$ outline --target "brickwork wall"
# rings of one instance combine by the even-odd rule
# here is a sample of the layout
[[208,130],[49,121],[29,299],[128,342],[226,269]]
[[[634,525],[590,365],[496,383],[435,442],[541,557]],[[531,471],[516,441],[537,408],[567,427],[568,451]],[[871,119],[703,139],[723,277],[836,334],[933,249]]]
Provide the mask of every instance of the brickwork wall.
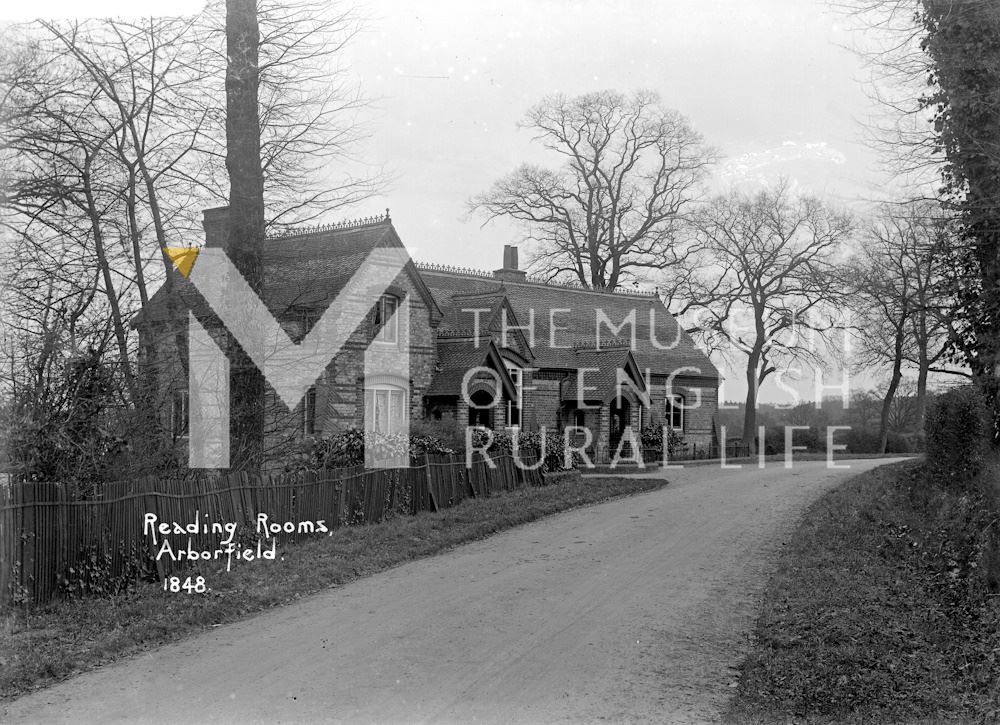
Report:
[[[718,409],[718,389],[714,382],[699,378],[687,378],[678,376],[672,380],[672,390],[674,394],[683,395],[685,399],[684,424],[683,434],[688,444],[697,444],[700,448],[714,443],[715,425]],[[649,423],[657,424],[665,422],[667,384],[668,376],[653,376],[651,379]]]
[[[315,435],[326,437],[364,424],[364,357],[368,342],[374,334],[374,312],[366,320],[346,343],[340,355],[329,364],[316,383],[316,412]],[[437,361],[435,330],[431,328],[429,310],[405,272],[395,280],[394,291],[409,301],[409,370],[411,419],[421,419],[426,414],[424,396],[435,374]],[[187,386],[172,333],[166,323],[145,324],[139,331],[144,369],[152,371],[150,394],[158,400],[159,418],[166,435],[170,432],[170,390],[186,390]],[[525,369],[523,384],[522,428],[533,432],[543,428],[557,432],[574,423],[572,412],[560,404],[560,382],[566,376],[562,371]],[[687,443],[705,447],[715,443],[718,399],[718,389],[713,381],[697,378],[676,377],[673,381],[674,392],[684,395],[687,403],[683,432]],[[268,458],[279,462],[302,435],[301,404],[289,412],[268,388],[267,447]],[[642,425],[664,422],[667,376],[653,376],[650,381],[651,404],[639,421],[639,405],[632,404],[631,425],[637,432]],[[608,457],[609,408],[606,404],[599,410],[585,411],[585,424],[595,436],[592,447],[599,456]],[[436,401],[444,420],[454,420],[464,426],[468,420],[464,401]],[[286,328],[291,336],[298,338],[301,333],[300,323],[289,321]],[[186,461],[187,452],[186,440],[176,441],[179,460]],[[217,340],[223,341],[220,331],[212,331]],[[186,335],[187,321],[185,312],[184,329]]]
[[[327,436],[363,425],[363,383],[365,368],[365,351],[374,333],[374,312],[371,312],[342,348],[341,352],[328,366],[316,382],[316,409],[315,436]],[[169,436],[171,390],[187,390],[187,381],[178,353],[174,335],[166,322],[142,324],[139,331],[140,347],[143,351],[143,370],[149,374],[151,395],[158,401],[159,419],[165,436]],[[429,310],[404,272],[395,281],[393,290],[409,300],[409,340],[410,344],[409,379],[411,390],[409,402],[412,418],[423,417],[423,396],[434,374],[436,363],[434,330],[430,326]],[[271,468],[278,467],[303,433],[302,402],[291,411],[279,400],[271,387],[267,386],[265,402],[265,452]],[[301,323],[297,320],[282,320],[282,326],[295,340],[301,336]],[[187,438],[174,441],[178,460],[184,464],[187,460]],[[219,328],[208,332],[224,347],[225,337]],[[185,310],[183,320],[185,339],[187,335],[187,314]],[[391,346],[376,343],[391,355]],[[406,340],[402,329],[399,339]],[[405,353],[399,344],[400,355]]]
[[536,378],[533,382],[535,390],[525,394],[525,398],[530,396],[532,430],[538,430],[543,427],[549,430],[560,430],[559,416],[560,406],[560,384],[558,380]]

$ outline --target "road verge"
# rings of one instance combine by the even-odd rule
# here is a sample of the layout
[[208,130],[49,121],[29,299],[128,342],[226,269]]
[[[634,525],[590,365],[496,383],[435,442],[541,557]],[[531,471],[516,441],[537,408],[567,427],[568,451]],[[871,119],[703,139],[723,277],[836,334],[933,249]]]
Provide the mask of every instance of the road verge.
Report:
[[942,482],[919,460],[880,467],[846,482],[811,506],[785,551],[768,586],[762,612],[756,625],[753,649],[742,666],[737,692],[726,717],[729,723],[935,722],[942,718],[973,722],[996,722],[1000,715],[1000,514],[997,493],[1000,469],[996,461],[974,480],[964,485]]

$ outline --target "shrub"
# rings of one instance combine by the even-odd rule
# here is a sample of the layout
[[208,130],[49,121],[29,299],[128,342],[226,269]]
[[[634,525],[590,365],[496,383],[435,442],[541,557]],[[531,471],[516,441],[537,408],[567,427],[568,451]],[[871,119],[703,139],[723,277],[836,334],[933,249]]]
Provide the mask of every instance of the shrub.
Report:
[[[662,455],[664,423],[657,423],[644,426],[640,432],[640,441],[644,450],[657,451]],[[675,458],[686,448],[686,442],[682,434],[673,428],[668,428],[667,438],[668,454],[670,458]]]
[[124,565],[116,576],[114,572],[113,555],[110,548],[94,546],[88,546],[79,551],[75,562],[57,576],[58,590],[64,596],[69,598],[91,596],[111,596],[125,591],[140,581],[150,582],[158,580],[155,563],[141,547],[133,543],[129,547],[121,540],[118,545],[118,555]]
[[[878,429],[853,427],[848,431],[838,432],[835,436],[835,444],[846,444],[848,453],[878,453],[880,446],[880,437]],[[924,451],[924,439],[922,434],[908,433],[898,433],[890,431],[887,436],[886,453],[912,453]]]
[[[409,438],[400,434],[378,434],[355,429],[324,438],[307,438],[300,442],[285,464],[285,471],[297,471],[365,466],[365,448],[371,446],[376,459],[392,459],[409,457],[410,461],[419,464],[426,455],[462,455],[465,449],[465,428],[457,425],[423,421],[413,427]],[[472,435],[472,445],[493,454],[512,454],[514,445],[511,435],[504,431],[489,431],[474,428]],[[564,440],[561,433],[546,430],[544,437],[544,460],[543,471],[564,471]],[[523,431],[518,434],[517,444],[519,456],[539,455],[542,451],[542,433]],[[580,462],[575,455],[573,468]],[[488,437],[491,432],[492,438],[487,446]]]
[[[484,429],[474,429],[471,439],[473,447],[481,449],[485,447],[488,453],[499,454],[512,454],[515,442],[511,435],[504,431],[488,431]],[[544,436],[544,458],[543,471],[548,472],[568,470],[565,466],[565,442],[562,433],[546,429]],[[527,431],[520,431],[517,437],[518,456],[541,455],[543,447],[543,433]],[[571,468],[575,468],[580,462],[578,454],[574,454]]]
[[457,452],[464,450],[465,444],[465,426],[454,419],[446,419],[438,420],[417,418],[410,421],[410,433],[413,438],[436,440],[439,445]]
[[925,422],[927,461],[936,474],[952,480],[965,481],[979,473],[983,466],[990,426],[986,403],[980,391],[972,386],[962,386],[948,391],[936,397],[928,407]]
[[[826,429],[818,427],[807,428],[797,428],[792,431],[792,444],[797,451],[804,447],[806,452],[826,452]],[[765,428],[764,445],[765,453],[769,455],[786,453],[786,425],[772,425]],[[835,443],[841,443],[838,438]]]
[[375,458],[381,460],[403,458],[423,458],[425,454],[440,455],[454,455],[456,450],[445,445],[440,440],[428,435],[381,434],[353,428],[347,431],[324,438],[307,438],[300,442],[296,451],[292,454],[284,468],[289,471],[312,470],[365,466],[365,451],[368,446]]

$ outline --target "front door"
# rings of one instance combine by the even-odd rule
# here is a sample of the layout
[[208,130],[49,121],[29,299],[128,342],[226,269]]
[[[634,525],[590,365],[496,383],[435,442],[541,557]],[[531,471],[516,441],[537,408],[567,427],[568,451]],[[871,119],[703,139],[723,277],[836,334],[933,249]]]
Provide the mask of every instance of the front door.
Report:
[[[613,457],[624,434],[625,430],[629,427],[631,418],[631,407],[629,401],[623,398],[617,398],[612,401],[610,412],[610,428],[609,435],[610,449],[609,454]],[[622,454],[624,456],[631,455],[631,451],[623,449]]]
[[493,398],[492,394],[488,392],[480,390],[475,392],[469,397],[472,404],[469,408],[469,425],[473,427],[481,426],[487,428],[492,427],[491,414]]

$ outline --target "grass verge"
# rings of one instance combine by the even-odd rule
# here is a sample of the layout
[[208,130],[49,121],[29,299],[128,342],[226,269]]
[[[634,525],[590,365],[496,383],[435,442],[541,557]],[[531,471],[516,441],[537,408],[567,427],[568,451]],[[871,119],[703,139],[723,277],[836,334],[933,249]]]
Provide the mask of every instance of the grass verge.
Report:
[[727,723],[793,723],[1000,722],[1000,507],[997,495],[1000,467],[995,462],[983,476],[962,488],[949,488],[934,480],[919,460],[877,468],[844,484],[814,503],[786,548],[767,590],[753,649],[744,663],[736,695],[727,715]]
[[62,600],[0,620],[0,700],[9,699],[85,670],[174,641],[214,625],[242,619],[267,608],[293,602],[303,596],[430,555],[557,512],[618,497],[650,491],[667,484],[661,479],[590,478],[583,480],[577,477],[484,499],[472,499],[440,512],[398,517],[375,525],[336,528],[329,535],[279,549],[278,560],[234,564],[232,572],[216,566],[191,569],[191,574],[204,576],[211,590],[205,594],[167,593],[159,583],[140,585],[119,596],[106,599]]

